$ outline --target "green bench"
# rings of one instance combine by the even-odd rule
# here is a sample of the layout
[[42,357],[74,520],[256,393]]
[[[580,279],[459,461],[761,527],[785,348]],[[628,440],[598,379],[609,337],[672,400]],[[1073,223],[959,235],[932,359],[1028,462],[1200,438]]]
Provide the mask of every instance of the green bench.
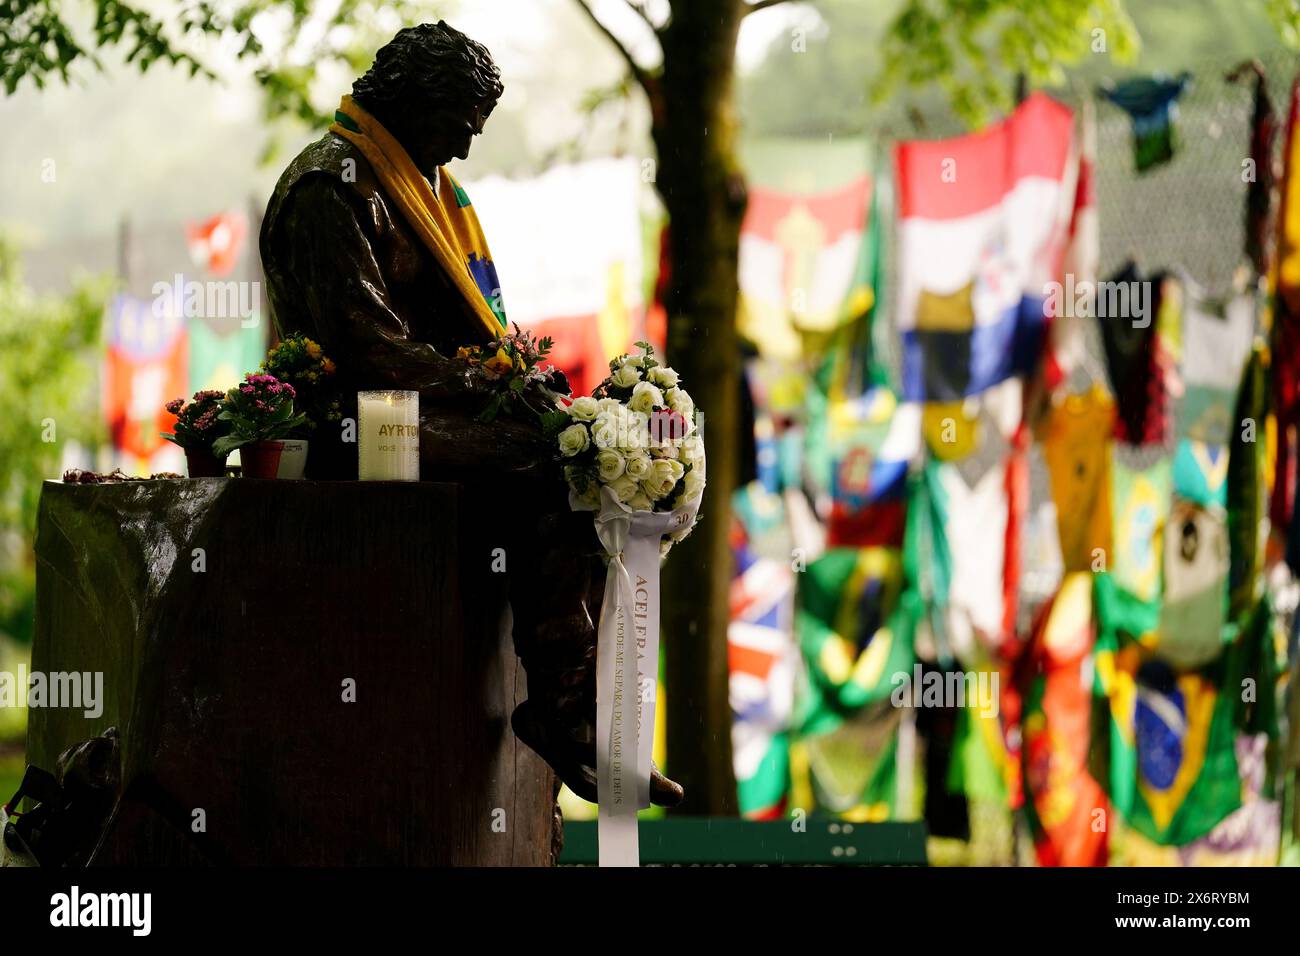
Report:
[[[794,820],[759,822],[740,819],[699,817],[641,820],[639,825],[641,862],[645,864],[714,865],[926,865],[926,829],[923,823],[878,823],[866,824],[810,819],[801,822],[802,831],[794,829]],[[595,865],[598,856],[596,821],[573,821],[564,823],[564,848],[559,860],[560,865]]]

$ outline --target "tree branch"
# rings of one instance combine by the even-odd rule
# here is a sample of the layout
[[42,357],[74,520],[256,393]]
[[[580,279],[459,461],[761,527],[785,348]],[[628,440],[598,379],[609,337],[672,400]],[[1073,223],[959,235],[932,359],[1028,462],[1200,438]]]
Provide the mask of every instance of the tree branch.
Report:
[[587,0],[574,0],[594,26],[602,33],[624,60],[635,80],[652,99],[656,94],[654,88],[654,80],[650,73],[636,61],[627,47],[595,14]]

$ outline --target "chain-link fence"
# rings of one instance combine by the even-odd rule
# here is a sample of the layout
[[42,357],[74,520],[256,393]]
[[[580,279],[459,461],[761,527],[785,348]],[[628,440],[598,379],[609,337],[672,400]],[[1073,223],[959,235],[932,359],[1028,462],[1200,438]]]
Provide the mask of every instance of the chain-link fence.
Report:
[[[1178,101],[1175,125],[1175,153],[1171,161],[1139,174],[1135,169],[1132,121],[1122,109],[1097,96],[1097,200],[1101,234],[1100,277],[1113,274],[1132,258],[1144,272],[1181,267],[1213,296],[1230,292],[1235,274],[1246,260],[1244,220],[1247,184],[1245,160],[1249,159],[1254,98],[1253,74],[1235,83],[1225,80],[1237,62],[1196,64],[1190,83]],[[1300,67],[1300,57],[1285,55],[1261,60],[1278,124],[1273,157],[1280,159],[1291,82]]]

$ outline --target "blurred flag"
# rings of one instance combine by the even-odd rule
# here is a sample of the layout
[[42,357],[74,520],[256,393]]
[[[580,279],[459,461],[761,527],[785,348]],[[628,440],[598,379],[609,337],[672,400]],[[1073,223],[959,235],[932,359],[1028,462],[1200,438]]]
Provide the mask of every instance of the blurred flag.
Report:
[[1102,92],[1109,100],[1129,114],[1133,125],[1134,168],[1140,173],[1170,161],[1174,155],[1176,144],[1174,121],[1177,115],[1177,101],[1191,79],[1191,73],[1184,72],[1177,77],[1169,77],[1163,74],[1132,78]]
[[1176,494],[1202,505],[1226,506],[1227,444],[1234,429],[1233,411],[1237,389],[1254,340],[1255,310],[1253,297],[1242,295],[1225,302],[1210,299],[1189,277],[1184,276],[1181,378],[1185,390],[1176,413],[1176,444],[1174,460],[1174,489]]
[[1177,673],[1162,662],[1149,661],[1139,670],[1134,718],[1137,768],[1137,794],[1132,819],[1133,826],[1155,842],[1178,845],[1204,835],[1240,805],[1240,789],[1233,751],[1234,734],[1231,722],[1231,701],[1235,688],[1224,695],[1213,679],[1199,672]]
[[897,323],[902,339],[902,389],[904,401],[959,402],[1034,369],[1041,353],[1047,283],[1058,280],[1075,198],[1070,160],[1073,139],[1071,110],[1042,94],[1033,94],[1006,120],[980,132],[947,140],[905,142],[897,146],[899,285]]
[[857,399],[826,402],[825,421],[815,422],[824,430],[829,468],[830,511],[827,522],[827,544],[832,547],[902,546],[906,511],[906,481],[909,463],[918,453],[914,406],[899,408],[893,394],[884,386],[876,386]]
[[1271,336],[1272,390],[1272,410],[1277,422],[1277,451],[1270,507],[1270,517],[1274,531],[1284,536],[1290,527],[1295,502],[1297,445],[1300,440],[1300,134],[1300,78],[1292,83],[1283,156],[1284,170],[1281,183],[1281,200],[1277,220],[1277,246],[1273,280],[1274,299]]
[[875,244],[864,241],[871,203],[872,179],[864,175],[841,187],[824,192],[804,195],[751,186],[740,242],[739,279],[742,300],[739,329],[757,345],[763,355],[793,359],[801,355],[804,333],[827,333],[846,322],[864,316],[874,304],[875,293],[873,287]]
[[1104,387],[1097,384],[1086,392],[1059,398],[1039,421],[1037,431],[1048,470],[1062,560],[1067,571],[1089,571],[1110,552],[1112,539],[1111,495],[1111,447],[1108,439],[1112,432],[1115,413],[1114,405]]
[[1156,652],[1173,666],[1184,669],[1199,667],[1217,658],[1222,650],[1227,603],[1228,537],[1226,515],[1220,507],[1207,508],[1176,497],[1165,525],[1163,550],[1164,592],[1161,605]]
[[246,372],[256,370],[266,356],[265,325],[259,321],[251,327],[245,329],[239,319],[211,319],[204,317],[195,317],[188,320],[189,352],[187,393],[210,389],[226,391],[241,381]]
[[1229,73],[1226,79],[1231,82],[1238,82],[1248,74],[1253,75],[1254,83],[1249,159],[1253,172],[1247,190],[1244,221],[1244,249],[1258,276],[1268,274],[1270,215],[1275,184],[1274,143],[1279,125],[1268,90],[1267,77],[1259,61],[1248,61]]
[[845,719],[868,704],[888,699],[895,686],[890,680],[896,673],[909,673],[913,660],[912,628],[900,613],[903,583],[901,554],[894,548],[837,548],[827,550],[799,575],[797,623],[799,641],[808,674],[808,690],[801,703],[799,725],[803,734],[816,735],[837,729]]
[[[1078,129],[1067,172],[1067,182],[1070,168],[1074,168],[1074,201],[1063,265],[1063,279],[1067,285],[1072,282],[1076,289],[1097,280],[1100,254],[1100,232],[1096,202],[1096,148],[1097,139],[1095,109],[1092,99],[1085,97],[1078,118]],[[1088,360],[1085,326],[1093,317],[1082,309],[1067,307],[1063,300],[1057,308],[1049,308],[1049,342],[1044,361],[1046,386],[1052,391],[1069,382],[1072,374]]]
[[241,256],[248,231],[248,219],[242,211],[234,210],[219,213],[204,221],[185,224],[187,243],[191,258],[195,265],[219,277],[227,276],[233,271]]
[[790,781],[789,733],[798,655],[792,637],[793,597],[793,574],[788,563],[757,556],[741,541],[735,549],[738,572],[731,587],[731,621],[728,632],[733,751],[741,815],[751,819],[774,819],[784,814]]
[[1212,833],[1242,805],[1244,768],[1238,766],[1237,743],[1242,733],[1276,738],[1279,669],[1272,609],[1266,598],[1258,602],[1247,617],[1231,626],[1225,652],[1213,663],[1194,670],[1180,670],[1161,659],[1145,658],[1138,643],[1122,635],[1140,633],[1142,624],[1106,622],[1105,617],[1123,611],[1108,600],[1104,587],[1097,588],[1100,629],[1096,672],[1100,690],[1110,698],[1114,722],[1110,753],[1113,799],[1129,826],[1148,841],[1165,846],[1186,846]]
[[153,460],[156,453],[173,447],[159,436],[170,429],[175,418],[162,407],[172,398],[186,396],[188,343],[184,321],[162,299],[156,302],[122,294],[111,300],[107,316],[107,342],[102,377],[102,404],[113,444],[124,468],[147,472],[158,470]]
[[1267,348],[1262,342],[1253,348],[1242,374],[1232,418],[1235,423],[1257,423],[1255,427],[1240,424],[1231,429],[1227,464],[1226,495],[1229,535],[1229,557],[1230,617],[1235,620],[1252,607],[1258,596],[1269,529],[1267,514],[1268,486],[1268,440],[1259,440],[1257,433],[1266,421],[1270,389]]
[[1235,751],[1244,793],[1243,806],[1228,815],[1207,834],[1181,846],[1163,846],[1132,830],[1125,830],[1122,840],[1116,840],[1117,851],[1112,858],[1112,866],[1164,866],[1269,867],[1277,865],[1281,836],[1281,803],[1264,795],[1267,758],[1267,734],[1237,736]]
[[1170,458],[1163,456],[1151,462],[1130,459],[1127,447],[1116,445],[1112,456],[1111,493],[1113,524],[1113,550],[1104,556],[1118,589],[1135,600],[1156,605],[1162,594],[1161,564],[1164,527],[1172,504],[1172,470]]
[[1042,609],[1020,670],[1029,677],[1021,723],[1023,774],[1027,808],[1040,866],[1101,866],[1106,865],[1110,807],[1102,787],[1087,771],[1091,741],[1091,686],[1084,676],[1093,647],[1092,580],[1089,571],[1075,571],[1066,575],[1056,596]]

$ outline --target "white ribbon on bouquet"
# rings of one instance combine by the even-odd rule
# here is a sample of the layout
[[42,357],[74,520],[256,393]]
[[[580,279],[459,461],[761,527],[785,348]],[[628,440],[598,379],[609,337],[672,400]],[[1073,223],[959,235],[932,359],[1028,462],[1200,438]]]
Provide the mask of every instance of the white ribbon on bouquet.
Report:
[[594,520],[597,535],[610,559],[598,629],[597,662],[597,727],[598,834],[599,866],[639,866],[637,811],[650,805],[649,793],[658,677],[661,539],[692,525],[700,504],[701,494],[672,512],[633,511],[607,486],[601,488],[601,507]]

